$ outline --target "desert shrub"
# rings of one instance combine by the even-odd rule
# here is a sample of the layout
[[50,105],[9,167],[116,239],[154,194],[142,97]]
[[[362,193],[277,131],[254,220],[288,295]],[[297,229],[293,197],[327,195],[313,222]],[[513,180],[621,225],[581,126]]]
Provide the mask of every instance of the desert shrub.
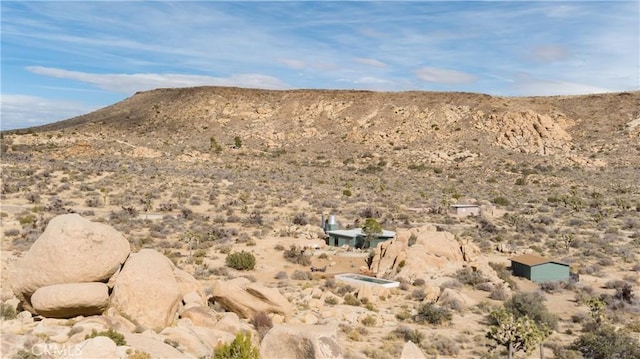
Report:
[[251,320],[251,323],[259,334],[261,340],[267,332],[273,327],[273,323],[271,318],[267,314],[263,312],[257,312]]
[[7,320],[11,320],[16,318],[17,316],[17,312],[15,308],[11,305],[4,303],[0,303],[0,318]]
[[474,287],[474,288],[481,291],[490,292],[493,290],[494,286],[492,283],[488,282],[482,282],[478,284]]
[[540,284],[540,289],[546,293],[557,293],[561,292],[564,288],[565,287],[565,283],[560,281],[547,281],[549,282],[544,282]]
[[256,261],[255,256],[248,252],[243,251],[239,252],[235,252],[227,255],[225,262],[226,266],[233,268],[237,270],[251,270],[255,267]]
[[292,221],[293,223],[294,224],[303,226],[308,224],[308,221],[305,213],[299,213],[295,215]]
[[364,326],[369,327],[375,326],[377,322],[377,320],[375,316],[371,315],[368,315],[362,319],[361,322]]
[[330,305],[334,305],[338,304],[338,298],[332,295],[329,295],[325,297],[324,301],[325,303]]
[[320,259],[327,259],[329,258],[327,254],[326,253],[322,253],[317,257]]
[[99,336],[104,336],[110,338],[116,345],[121,346],[127,345],[124,335],[118,332],[111,328],[107,330],[99,332],[94,329],[93,329],[91,333],[85,336],[85,340]]
[[430,324],[438,325],[443,323],[448,322],[452,319],[452,315],[450,310],[443,307],[438,306],[430,302],[422,304],[417,308],[417,313],[413,316],[414,321],[421,324],[426,322]]
[[408,240],[408,245],[409,247],[415,245],[417,241],[417,237],[415,233],[411,233],[411,234]]
[[152,359],[152,355],[146,352],[137,350],[127,349],[126,353],[127,355],[127,359]]
[[274,246],[274,250],[280,251],[284,251],[285,249],[285,247],[281,244],[277,244]]
[[423,301],[426,296],[424,289],[419,288],[414,290],[413,290],[411,294],[411,298],[418,301]]
[[313,278],[311,272],[305,272],[300,270],[296,270],[292,273],[291,277],[292,279],[297,280],[312,280]]
[[15,353],[12,358],[13,359],[40,359],[41,357],[33,352],[33,350],[29,350],[21,349]]
[[15,229],[9,229],[4,232],[4,235],[8,237],[12,236],[16,236],[20,234],[20,230],[13,228]]
[[505,302],[504,306],[507,311],[511,313],[517,318],[527,316],[533,320],[539,325],[544,324],[549,328],[554,330],[557,329],[558,320],[556,316],[549,312],[544,302],[546,299],[543,295],[537,292],[518,292]]
[[398,338],[403,340],[404,342],[411,341],[417,345],[419,345],[425,337],[423,333],[417,329],[412,329],[405,325],[400,325],[390,333],[392,335]]
[[508,206],[512,203],[509,200],[502,196],[497,196],[499,197],[495,197],[491,202],[497,205],[504,206]]
[[332,289],[336,288],[337,285],[335,279],[333,278],[327,278],[321,288]]
[[278,271],[274,277],[274,278],[280,280],[284,280],[288,279],[288,274],[284,271]]
[[339,295],[344,295],[348,293],[354,292],[357,289],[352,286],[347,284],[348,285],[342,285],[337,288],[336,293]]
[[489,282],[489,279],[485,277],[481,270],[473,270],[470,268],[462,268],[456,272],[455,276],[458,281],[464,284],[469,285],[475,287],[482,283]]
[[456,279],[451,279],[453,280],[448,280],[442,283],[441,282],[440,288],[443,289],[448,288],[453,289],[457,289],[462,287],[462,283],[460,282]]
[[622,329],[617,330],[611,326],[606,325],[599,327],[592,332],[582,334],[571,344],[570,348],[580,352],[585,358],[596,359],[623,358],[640,358],[640,342]]
[[506,291],[503,285],[495,285],[491,291],[489,297],[490,298],[496,300],[506,300],[508,296]]
[[251,334],[240,332],[231,343],[220,345],[214,352],[213,359],[259,359],[259,350],[252,345],[251,340]]
[[421,278],[418,278],[414,280],[413,285],[415,286],[419,286],[421,287],[425,285],[426,284],[425,280]]
[[440,355],[448,356],[452,356],[454,357],[458,355],[460,350],[460,346],[456,340],[443,335],[436,335],[429,340],[430,348],[426,351],[430,352],[434,350]]
[[290,249],[283,251],[283,255],[286,260],[295,264],[299,264],[305,266],[311,265],[311,260],[305,253],[304,249],[300,248],[295,245],[291,245]]
[[349,293],[344,296],[343,301],[344,304],[354,306],[360,306],[361,304],[360,300],[357,299],[353,294]]

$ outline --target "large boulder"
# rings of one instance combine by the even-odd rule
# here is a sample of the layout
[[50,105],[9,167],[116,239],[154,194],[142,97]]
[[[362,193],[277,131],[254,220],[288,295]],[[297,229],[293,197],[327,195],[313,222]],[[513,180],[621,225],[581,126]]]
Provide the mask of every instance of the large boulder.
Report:
[[260,357],[264,359],[296,358],[317,359],[324,359],[343,358],[343,350],[337,339],[337,326],[323,326],[298,324],[296,325],[276,325],[270,330],[263,339],[260,346]]
[[104,224],[91,222],[77,214],[66,214],[52,218],[43,233],[22,258],[17,261],[11,271],[11,280],[14,293],[24,304],[25,308],[30,309],[30,298],[37,289],[47,286],[57,284],[91,282],[106,282],[120,267],[130,254],[130,244],[122,234],[113,228]]
[[95,282],[83,283],[58,284],[42,287],[35,291],[31,298],[31,302],[36,313],[45,317],[62,318],[69,318],[81,315],[85,316],[101,314],[105,310],[108,305],[109,301],[108,287],[105,283]]
[[370,269],[375,273],[377,277],[384,277],[390,274],[394,268],[397,268],[402,261],[406,261],[409,235],[403,234],[389,241],[382,242],[377,245]]
[[118,276],[111,298],[111,306],[121,314],[146,329],[152,329],[157,332],[170,325],[174,320],[182,298],[181,292],[173,273],[174,266],[172,262],[162,254],[152,249],[142,249],[137,253],[131,254]]
[[292,307],[288,300],[276,288],[269,288],[257,283],[252,283],[246,278],[239,277],[228,281],[218,281],[214,284],[212,298],[217,303],[227,310],[235,313],[244,318],[251,318],[258,312],[281,314],[287,318],[291,316]]

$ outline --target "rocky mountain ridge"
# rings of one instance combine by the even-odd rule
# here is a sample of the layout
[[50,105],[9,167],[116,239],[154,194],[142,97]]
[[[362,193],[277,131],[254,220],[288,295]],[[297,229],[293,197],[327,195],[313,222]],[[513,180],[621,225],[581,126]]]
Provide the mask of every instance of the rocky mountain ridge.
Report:
[[[501,147],[508,153],[556,157],[560,162],[602,165],[610,162],[606,154],[625,157],[627,147],[640,136],[640,127],[633,125],[640,116],[640,92],[575,96],[509,98],[467,93],[395,92],[297,90],[279,91],[213,87],[162,89],[138,93],[123,101],[88,114],[64,121],[39,127],[33,130],[69,130],[94,134],[101,138],[116,138],[132,145],[130,155],[145,155],[140,149],[134,154],[134,149],[141,146],[177,156],[187,154],[197,157],[211,152],[213,142],[224,147],[234,147],[234,139],[239,138],[246,149],[265,152],[285,152],[308,151],[322,157],[339,158],[342,162],[355,153],[393,154],[407,163],[471,163],[479,156],[495,156],[494,152]],[[599,161],[593,161],[595,153],[602,155]]]

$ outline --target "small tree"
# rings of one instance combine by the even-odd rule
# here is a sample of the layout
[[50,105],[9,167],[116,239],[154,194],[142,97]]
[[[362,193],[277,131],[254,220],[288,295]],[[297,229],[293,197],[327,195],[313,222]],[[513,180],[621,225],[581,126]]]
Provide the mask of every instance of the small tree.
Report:
[[234,147],[237,149],[241,148],[242,144],[242,140],[239,136],[235,136],[234,139]]
[[525,352],[529,352],[535,349],[551,332],[547,327],[543,325],[539,327],[535,322],[527,316],[523,316],[516,318],[514,314],[504,309],[500,309],[492,311],[490,315],[492,321],[497,324],[492,326],[486,336],[490,339],[494,340],[499,345],[506,347],[508,351],[508,358],[512,359],[515,352],[522,350]]
[[362,231],[365,236],[366,241],[365,248],[367,248],[370,246],[371,240],[375,239],[378,235],[384,233],[381,224],[376,220],[372,218],[367,218],[362,228]]
[[222,151],[222,147],[220,146],[215,138],[216,137],[211,136],[210,139],[210,148],[213,152],[217,153],[221,153]]

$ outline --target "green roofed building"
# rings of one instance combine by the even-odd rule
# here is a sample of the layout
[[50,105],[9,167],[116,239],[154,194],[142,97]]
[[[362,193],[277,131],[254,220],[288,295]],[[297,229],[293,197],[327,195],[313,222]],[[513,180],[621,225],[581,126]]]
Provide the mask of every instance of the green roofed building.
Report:
[[366,243],[366,235],[363,233],[361,228],[354,228],[356,229],[342,230],[330,230],[326,231],[327,237],[326,241],[327,245],[339,247],[345,245],[355,248],[375,248],[378,243],[386,241],[395,237],[396,233],[392,231],[384,230],[368,243]]
[[527,254],[512,258],[511,259],[511,268],[513,275],[526,278],[534,282],[538,283],[556,281],[566,281],[570,279],[570,268],[569,264],[564,263],[547,259],[543,257],[531,254]]

